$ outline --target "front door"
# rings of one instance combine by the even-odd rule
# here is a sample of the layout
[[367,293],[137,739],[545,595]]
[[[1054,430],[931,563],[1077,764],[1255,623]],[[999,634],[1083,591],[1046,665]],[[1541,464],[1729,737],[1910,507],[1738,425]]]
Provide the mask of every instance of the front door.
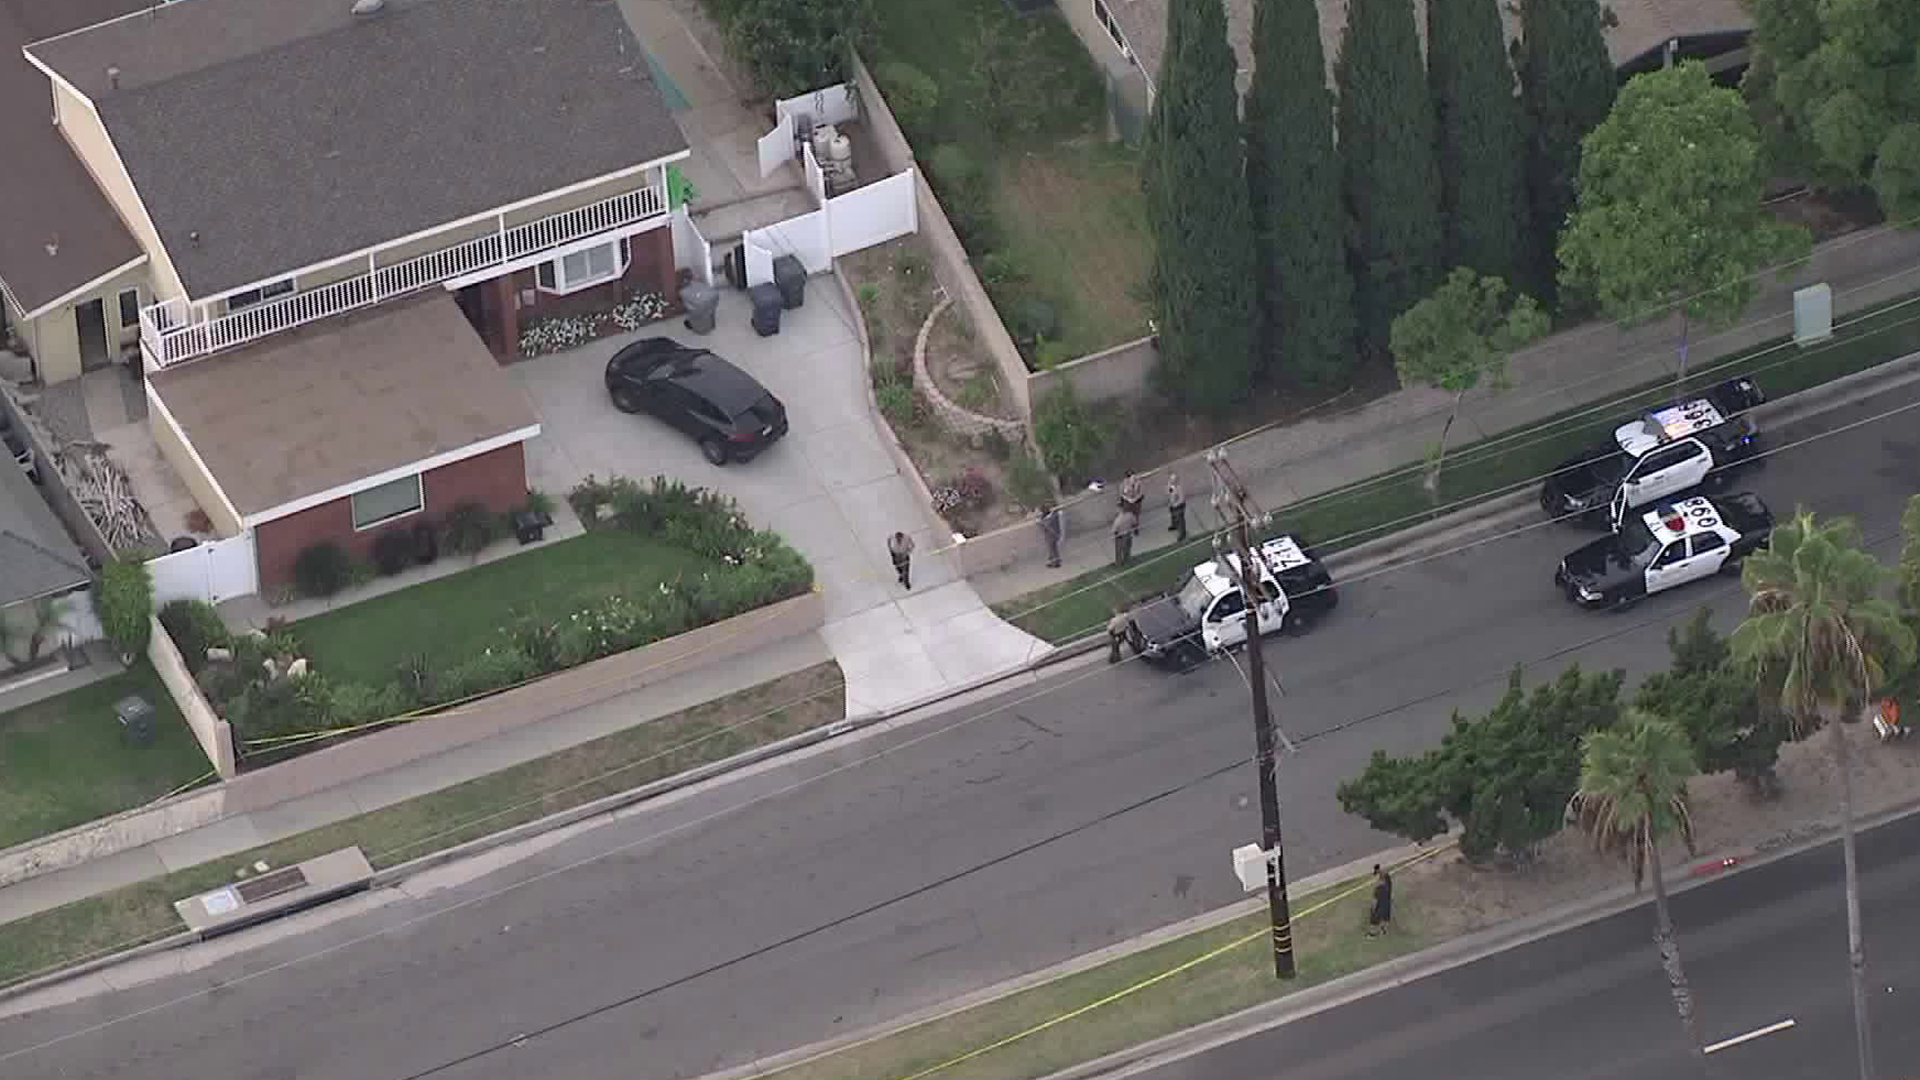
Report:
[[1246,624],[1247,613],[1240,590],[1236,588],[1228,591],[1216,598],[1206,614],[1203,626],[1203,637],[1209,651],[1222,651],[1243,643],[1247,639]]
[[103,299],[97,298],[75,306],[75,319],[82,367],[83,371],[104,368],[113,362],[113,354],[108,341]]

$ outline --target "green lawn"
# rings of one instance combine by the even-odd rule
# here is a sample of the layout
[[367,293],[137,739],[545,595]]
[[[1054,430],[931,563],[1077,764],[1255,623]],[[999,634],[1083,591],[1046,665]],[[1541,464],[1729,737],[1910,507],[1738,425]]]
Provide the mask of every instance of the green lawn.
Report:
[[[889,0],[880,6],[877,36],[866,57],[922,162],[1010,328],[1021,332],[1012,309],[1024,298],[1045,301],[1060,320],[1047,354],[1051,360],[1070,359],[1145,335],[1148,315],[1141,292],[1151,254],[1134,151],[1108,141],[1104,77],[1061,15],[1051,10],[1019,17],[1004,0]],[[986,190],[977,213],[940,174],[940,147],[961,147],[979,169]],[[889,62],[911,64],[939,87],[937,105],[924,115],[915,114]],[[1006,276],[985,270],[990,253],[1016,271]],[[1010,107],[995,109],[995,94]]]
[[348,846],[359,846],[377,869],[395,865],[840,720],[845,714],[843,679],[837,664],[827,662],[527,763],[219,860],[78,901],[0,926],[0,986],[166,936],[183,928],[171,903],[232,881],[235,870],[260,860],[281,867]]
[[403,657],[430,649],[443,663],[457,663],[480,652],[504,627],[522,615],[560,615],[612,594],[641,592],[678,577],[696,575],[716,565],[686,550],[641,538],[623,529],[604,528],[304,619],[291,627],[319,669],[338,679],[383,684]]
[[[153,669],[143,658],[133,670],[0,715],[0,849],[140,806],[208,773],[210,765]],[[155,707],[151,740],[141,744],[124,737],[112,705],[129,694],[139,694]]]
[[[1533,489],[1539,477],[1605,436],[1623,415],[1673,395],[1670,379],[1648,384],[1634,397],[1605,408],[1579,406],[1526,430],[1464,446],[1447,457],[1437,502],[1422,488],[1420,467],[1396,470],[1280,509],[1279,531],[1299,533],[1327,552],[1340,550],[1456,509],[1459,502]],[[1708,386],[1737,374],[1755,373],[1770,398],[1776,399],[1920,350],[1920,301],[1897,301],[1863,317],[1850,316],[1829,342],[1803,350],[1770,343],[1706,364],[1707,372],[1689,378],[1690,386]],[[995,611],[1034,635],[1058,644],[1098,631],[1115,607],[1165,588],[1207,550],[1204,538],[1179,551],[1167,546],[1152,551],[1122,574],[1103,568],[993,606]],[[1158,530],[1149,529],[1143,535],[1151,540]]]
[[1423,929],[1418,893],[1406,889],[1396,903],[1394,932],[1374,938],[1362,933],[1370,901],[1369,878],[1293,899],[1297,978],[1284,984],[1275,978],[1265,911],[1153,947],[1070,976],[845,1050],[752,1078],[756,1080],[902,1080],[929,1074],[941,1080],[1032,1080],[1415,951],[1432,943]]

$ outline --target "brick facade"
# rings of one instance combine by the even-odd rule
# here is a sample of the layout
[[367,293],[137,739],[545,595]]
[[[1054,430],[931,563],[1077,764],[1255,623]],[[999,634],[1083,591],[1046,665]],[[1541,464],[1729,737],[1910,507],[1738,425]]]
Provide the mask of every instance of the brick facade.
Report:
[[388,530],[410,530],[423,520],[439,523],[455,505],[474,500],[499,513],[524,505],[527,493],[524,444],[516,443],[426,472],[423,477],[424,511],[398,518],[388,525],[357,531],[353,528],[350,497],[337,499],[254,527],[261,589],[266,592],[293,582],[293,565],[303,549],[327,539],[338,543],[356,558],[370,559],[374,540]]
[[505,361],[518,358],[519,327],[533,319],[603,312],[621,302],[630,289],[659,293],[668,300],[668,315],[679,313],[679,287],[670,227],[663,226],[629,237],[629,265],[620,279],[559,296],[537,290],[536,268],[527,268],[459,290],[462,309],[498,359]]

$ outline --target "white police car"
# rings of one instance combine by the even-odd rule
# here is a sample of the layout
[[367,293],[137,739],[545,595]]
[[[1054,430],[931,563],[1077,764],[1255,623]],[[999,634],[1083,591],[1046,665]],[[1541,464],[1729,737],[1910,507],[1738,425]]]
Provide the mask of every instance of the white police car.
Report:
[[1742,558],[1768,543],[1775,519],[1760,498],[1752,493],[1735,493],[1715,497],[1695,496],[1629,518],[1617,532],[1586,545],[1562,559],[1554,578],[1568,599],[1585,608],[1627,607],[1640,598],[1735,568]]
[[1580,456],[1562,463],[1542,484],[1540,505],[1552,517],[1576,515],[1591,523],[1600,524],[1604,514],[1616,529],[1626,511],[1699,486],[1710,477],[1725,479],[1732,468],[1754,458],[1760,450],[1756,425],[1742,414],[1765,401],[1765,395],[1751,378],[1741,377],[1713,387],[1699,397],[1653,409],[1615,428],[1610,438]]
[[[1144,600],[1128,612],[1127,640],[1134,651],[1146,660],[1183,666],[1246,642],[1248,607],[1232,572],[1239,568],[1238,555],[1229,555],[1222,561],[1210,561],[1193,566],[1179,588]],[[1277,631],[1304,632],[1316,618],[1338,604],[1331,576],[1310,549],[1290,534],[1261,543],[1258,619],[1263,635]]]

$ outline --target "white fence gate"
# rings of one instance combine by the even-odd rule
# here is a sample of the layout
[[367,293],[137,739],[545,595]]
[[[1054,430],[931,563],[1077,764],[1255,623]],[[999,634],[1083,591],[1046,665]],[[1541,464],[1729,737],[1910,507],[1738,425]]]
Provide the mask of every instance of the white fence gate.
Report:
[[691,218],[687,209],[684,205],[675,210],[670,220],[670,229],[676,269],[690,270],[696,278],[711,287],[714,278],[711,246]]
[[234,537],[211,542],[149,560],[146,564],[152,579],[155,605],[160,606],[177,599],[193,599],[212,604],[258,592],[257,562],[253,536],[250,531]]

